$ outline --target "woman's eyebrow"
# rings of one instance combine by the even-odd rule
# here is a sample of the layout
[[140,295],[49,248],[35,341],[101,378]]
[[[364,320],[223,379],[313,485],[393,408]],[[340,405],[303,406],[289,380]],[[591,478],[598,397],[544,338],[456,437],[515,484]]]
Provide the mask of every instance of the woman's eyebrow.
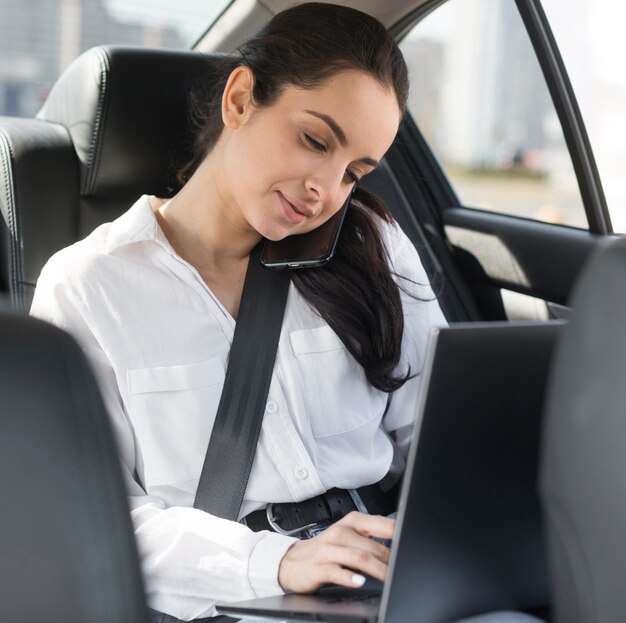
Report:
[[314,116],[324,121],[328,125],[335,135],[339,141],[341,145],[345,147],[347,144],[347,140],[345,134],[341,128],[335,120],[331,116],[318,112],[309,110],[305,110],[305,112]]
[[[310,110],[305,110],[305,112],[322,120],[328,125],[335,135],[340,143],[344,148],[347,144],[347,139],[344,132],[334,119],[330,116],[323,113]],[[368,157],[363,157],[358,160],[364,163],[375,167],[378,165],[378,161]]]

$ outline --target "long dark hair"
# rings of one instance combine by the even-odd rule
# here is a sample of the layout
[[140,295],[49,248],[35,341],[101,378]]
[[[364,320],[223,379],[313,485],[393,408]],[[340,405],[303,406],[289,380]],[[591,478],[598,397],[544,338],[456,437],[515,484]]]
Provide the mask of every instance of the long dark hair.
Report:
[[[396,96],[400,110],[404,114],[408,92],[408,77],[406,65],[399,49],[385,28],[374,18],[358,10],[324,3],[307,3],[286,10],[278,14],[258,33],[239,48],[237,55],[210,61],[214,64],[221,63],[216,81],[192,95],[192,115],[196,130],[191,161],[178,172],[178,180],[182,185],[186,182],[216,143],[223,129],[220,97],[230,73],[236,66],[247,65],[254,75],[253,100],[256,107],[267,107],[274,103],[287,85],[311,89],[341,70],[356,69],[371,75]],[[410,369],[402,376],[393,375],[400,359],[404,322],[399,288],[391,272],[386,249],[381,237],[379,219],[391,223],[393,219],[387,206],[373,194],[358,187],[345,219],[337,254],[325,267],[292,271],[291,278],[301,295],[334,330],[352,355],[363,368],[367,379],[375,388],[388,392],[398,389],[409,377]]]

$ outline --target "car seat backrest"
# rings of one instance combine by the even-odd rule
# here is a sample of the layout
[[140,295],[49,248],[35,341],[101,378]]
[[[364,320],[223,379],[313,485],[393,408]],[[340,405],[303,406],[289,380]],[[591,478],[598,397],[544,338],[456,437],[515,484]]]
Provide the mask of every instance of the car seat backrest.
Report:
[[211,85],[216,76],[215,58],[194,52],[136,48],[98,47],[86,52],[70,65],[53,87],[37,119],[0,118],[0,207],[3,217],[0,221],[0,291],[10,292],[19,307],[28,308],[40,270],[53,253],[85,236],[101,223],[113,220],[131,206],[140,195],[146,193],[164,197],[172,195],[176,188],[175,169],[187,162],[191,154],[191,125],[189,115],[189,93],[199,83]]
[[147,618],[141,574],[118,457],[108,419],[98,388],[83,353],[71,337],[59,329],[33,318],[0,313],[0,486],[2,509],[0,516],[0,621],[45,621],[69,623],[144,623]]
[[545,507],[557,623],[617,623],[626,621],[626,591],[623,586],[626,572],[626,239],[612,241],[594,255],[584,270],[573,293],[571,318],[559,341],[550,380],[543,442],[541,488]]

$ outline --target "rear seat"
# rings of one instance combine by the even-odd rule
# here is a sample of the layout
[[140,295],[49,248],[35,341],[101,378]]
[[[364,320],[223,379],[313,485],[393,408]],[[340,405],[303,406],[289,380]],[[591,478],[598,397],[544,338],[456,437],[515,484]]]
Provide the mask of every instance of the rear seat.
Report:
[[176,184],[171,174],[174,163],[184,163],[190,151],[190,126],[188,116],[188,93],[196,81],[212,78],[210,57],[193,52],[107,47],[88,50],[72,64],[57,81],[37,119],[0,118],[0,211],[0,289],[10,294],[17,308],[28,309],[41,268],[52,254],[89,234],[96,226],[116,218],[130,207],[141,194],[171,195]]

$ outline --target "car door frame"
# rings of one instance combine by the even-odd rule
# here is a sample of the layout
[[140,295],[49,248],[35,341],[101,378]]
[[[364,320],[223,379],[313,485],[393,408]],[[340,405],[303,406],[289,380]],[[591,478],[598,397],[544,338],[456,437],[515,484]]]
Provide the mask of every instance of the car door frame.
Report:
[[[487,319],[505,319],[509,316],[501,292],[507,290],[546,301],[550,317],[567,316],[567,301],[580,270],[597,245],[613,230],[600,178],[589,139],[573,88],[540,0],[514,0],[540,65],[560,123],[576,176],[589,226],[587,230],[471,208],[464,207],[410,115],[405,119],[395,143],[387,157],[394,179],[406,197],[412,197],[408,207],[415,212],[433,253],[443,265],[452,262],[475,299],[481,317]],[[426,2],[391,28],[398,40],[428,14],[443,4],[446,0],[432,0]],[[468,307],[476,308],[473,300]]]

